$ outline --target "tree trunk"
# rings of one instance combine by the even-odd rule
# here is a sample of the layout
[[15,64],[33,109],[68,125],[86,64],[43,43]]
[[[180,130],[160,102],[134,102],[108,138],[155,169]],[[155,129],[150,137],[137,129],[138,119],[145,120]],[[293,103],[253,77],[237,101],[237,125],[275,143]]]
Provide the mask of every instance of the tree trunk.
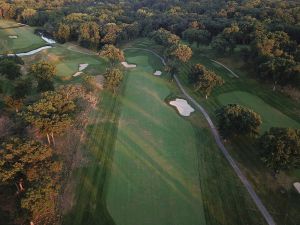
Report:
[[54,147],[55,145],[55,141],[53,132],[52,131],[51,135],[53,143]]
[[23,186],[23,180],[20,180],[18,185],[19,187],[20,192],[26,191],[25,190],[25,188]]
[[273,89],[273,91],[276,91],[276,88],[277,82],[274,82]]
[[50,138],[48,133],[46,134],[47,136],[48,144],[51,145],[51,143]]

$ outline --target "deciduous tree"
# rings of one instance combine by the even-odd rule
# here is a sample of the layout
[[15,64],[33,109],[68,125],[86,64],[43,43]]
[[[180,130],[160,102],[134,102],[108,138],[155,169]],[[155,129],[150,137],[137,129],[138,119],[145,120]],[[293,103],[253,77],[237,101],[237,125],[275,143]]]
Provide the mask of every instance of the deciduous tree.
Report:
[[195,64],[192,68],[189,74],[189,79],[190,83],[194,86],[196,92],[197,91],[201,91],[204,95],[205,93],[206,98],[209,96],[214,87],[219,86],[224,84],[224,80],[219,76],[214,73],[213,71],[207,70],[204,66],[200,64]]
[[245,135],[257,135],[259,130],[259,126],[261,125],[262,121],[260,115],[252,110],[240,105],[234,104],[230,104],[223,107],[217,111],[218,122],[218,126],[221,134],[224,138],[230,138],[234,136]]
[[117,48],[113,45],[105,45],[102,50],[101,50],[99,55],[102,57],[107,58],[109,61],[111,66],[115,65],[117,62],[121,62],[125,60],[124,54],[123,51],[118,48]]
[[269,168],[271,168],[274,172],[278,172],[281,170],[293,168],[300,166],[300,130],[288,128],[272,128],[259,138],[259,148],[261,151],[261,155],[263,160]]

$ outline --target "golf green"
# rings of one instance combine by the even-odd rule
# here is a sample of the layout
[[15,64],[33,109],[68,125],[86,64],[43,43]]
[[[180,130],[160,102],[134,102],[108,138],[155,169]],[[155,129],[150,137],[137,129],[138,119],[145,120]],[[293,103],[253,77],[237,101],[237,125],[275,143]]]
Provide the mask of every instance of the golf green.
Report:
[[[16,27],[19,24],[14,24],[10,21],[3,20],[0,24],[0,26],[6,28],[4,29],[0,29],[0,54],[3,53],[17,53],[30,51],[35,49],[46,45],[47,44],[42,38],[37,35],[34,34],[34,28],[28,26]],[[13,36],[17,36],[14,39]]]
[[105,70],[106,62],[97,55],[89,55],[83,52],[75,51],[70,48],[69,44],[55,44],[53,48],[48,49],[29,57],[24,57],[24,60],[29,64],[39,61],[43,60],[51,63],[55,65],[57,71],[56,75],[63,79],[68,79],[72,78],[72,75],[79,71],[79,64],[88,64],[88,66],[83,72],[93,75],[97,75],[102,74]]
[[296,121],[287,116],[280,111],[274,108],[268,104],[258,97],[247,92],[237,91],[220,94],[217,98],[223,105],[230,104],[239,104],[248,107],[252,109],[256,112],[261,115],[262,121],[261,131],[265,131],[272,127],[283,127],[300,128],[300,124]]
[[170,94],[167,81],[159,77],[153,76],[153,72],[158,69],[162,70],[162,63],[149,53],[129,51],[126,58],[131,63],[137,64],[137,68],[130,70],[126,73],[128,77],[126,88],[122,101],[122,107],[110,178],[107,185],[107,208],[117,225],[155,225],[178,224],[183,225],[206,224],[200,187],[197,160],[197,149],[194,130],[190,123],[176,113],[174,109],[169,106],[164,102],[164,98]]

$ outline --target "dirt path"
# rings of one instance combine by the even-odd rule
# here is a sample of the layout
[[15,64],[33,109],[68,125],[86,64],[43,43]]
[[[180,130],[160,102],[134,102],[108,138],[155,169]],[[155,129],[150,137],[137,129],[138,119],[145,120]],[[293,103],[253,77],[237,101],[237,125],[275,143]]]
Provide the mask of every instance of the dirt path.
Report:
[[[202,113],[207,121],[209,125],[216,142],[216,143],[223,154],[241,181],[255,203],[257,207],[269,225],[276,225],[276,224],[273,218],[264,205],[261,200],[256,193],[252,186],[248,180],[242,172],[235,161],[231,156],[226,148],[222,142],[221,138],[216,128],[206,110],[189,95],[185,90],[176,75],[174,75],[175,80],[179,88],[189,101],[191,101],[198,111]],[[122,50],[126,50],[135,49],[140,50],[147,51],[152,53],[161,59],[163,64],[166,65],[165,61],[162,57],[152,50],[140,48],[126,48]]]

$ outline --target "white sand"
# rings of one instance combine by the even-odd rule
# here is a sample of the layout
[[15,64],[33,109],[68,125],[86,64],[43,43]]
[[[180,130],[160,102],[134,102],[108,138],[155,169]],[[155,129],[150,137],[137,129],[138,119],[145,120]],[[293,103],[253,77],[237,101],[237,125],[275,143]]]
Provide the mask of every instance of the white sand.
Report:
[[51,39],[48,38],[42,35],[41,34],[41,38],[45,41],[50,44],[54,44],[57,42],[55,40]]
[[84,72],[79,72],[81,71],[77,72],[71,76],[76,77],[82,74]]
[[175,98],[177,99],[174,101],[170,101],[169,104],[176,107],[180,115],[185,116],[190,116],[191,113],[195,111],[194,108],[191,107],[186,100],[182,99]]
[[296,182],[293,184],[295,188],[298,192],[300,195],[300,182]]
[[137,66],[134,64],[129,64],[126,62],[121,62],[122,65],[126,68],[134,68]]
[[156,76],[161,76],[162,72],[161,71],[157,71],[153,74]]
[[40,48],[27,52],[23,53],[11,54],[6,55],[9,56],[14,56],[16,55],[21,57],[24,56],[28,56],[33,55],[37,53],[46,49],[52,48],[52,46],[45,46]]
[[11,35],[7,37],[11,38],[9,39],[17,39],[18,37],[19,36]]
[[89,64],[79,64],[79,71],[82,71],[87,68]]

